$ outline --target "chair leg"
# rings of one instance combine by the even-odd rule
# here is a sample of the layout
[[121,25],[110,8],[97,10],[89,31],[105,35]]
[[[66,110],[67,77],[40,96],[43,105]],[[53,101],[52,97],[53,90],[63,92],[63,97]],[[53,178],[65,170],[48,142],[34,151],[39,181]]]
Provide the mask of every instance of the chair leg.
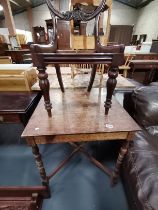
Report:
[[116,67],[111,67],[108,72],[108,74],[109,78],[108,78],[106,86],[107,86],[107,94],[105,104],[105,115],[108,115],[109,109],[111,108],[112,100],[112,96],[114,92],[117,82],[116,77],[117,79],[118,73],[118,68]]
[[127,77],[127,69],[124,69],[123,71],[123,75],[126,79]]
[[60,67],[57,63],[55,66],[55,67],[58,80],[60,87],[61,91],[64,92],[64,90],[65,92],[64,87],[61,74]]
[[45,104],[45,107],[48,113],[48,116],[51,117],[52,115],[51,111],[52,107],[52,104],[51,104],[49,92],[50,86],[48,78],[48,74],[46,73],[46,69],[45,67],[41,68],[40,67],[36,69],[39,71],[38,75],[39,81],[39,85],[43,95]]
[[100,83],[100,87],[102,87],[103,78],[104,70],[104,65],[102,65],[101,70]]
[[90,92],[93,85],[93,84],[95,77],[97,68],[97,64],[94,64],[92,70],[89,84],[87,90],[89,92]]

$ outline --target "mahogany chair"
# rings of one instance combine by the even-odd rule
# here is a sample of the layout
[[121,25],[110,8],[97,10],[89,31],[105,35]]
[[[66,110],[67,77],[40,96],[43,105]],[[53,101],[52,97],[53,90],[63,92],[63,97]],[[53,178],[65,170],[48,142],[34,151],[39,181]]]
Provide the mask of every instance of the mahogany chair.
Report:
[[[64,92],[64,88],[61,75],[60,68],[60,64],[92,64],[93,66],[91,74],[90,81],[88,86],[87,91],[90,92],[95,78],[97,66],[99,64],[105,64],[110,66],[108,74],[109,78],[107,82],[107,96],[105,104],[105,114],[108,114],[108,111],[111,106],[111,100],[113,92],[117,82],[116,78],[118,74],[118,66],[124,64],[124,56],[123,52],[125,47],[121,45],[113,46],[101,46],[98,30],[99,26],[99,19],[101,14],[108,9],[108,7],[105,0],[100,1],[100,5],[93,10],[89,11],[86,10],[78,4],[73,11],[68,11],[64,13],[61,13],[55,9],[51,1],[50,0],[46,0],[49,9],[51,14],[54,28],[55,35],[54,36],[54,40],[51,44],[47,45],[39,45],[37,44],[31,45],[31,49],[34,66],[37,66],[39,80],[39,84],[43,94],[45,102],[45,106],[49,116],[51,117],[51,110],[52,106],[50,101],[49,92],[49,84],[48,75],[46,72],[46,66],[49,64],[54,64],[56,71],[61,90]],[[57,18],[68,21],[75,20],[83,21],[87,22],[95,18],[95,51],[91,53],[84,53],[80,52],[76,53],[75,51],[57,51]]]

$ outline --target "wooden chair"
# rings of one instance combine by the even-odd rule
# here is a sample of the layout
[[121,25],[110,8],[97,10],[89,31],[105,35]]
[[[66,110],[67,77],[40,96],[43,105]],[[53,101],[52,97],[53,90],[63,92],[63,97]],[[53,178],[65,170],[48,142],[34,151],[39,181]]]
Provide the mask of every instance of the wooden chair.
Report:
[[[60,68],[60,64],[88,64],[92,65],[92,70],[90,80],[87,91],[90,92],[94,81],[98,64],[105,64],[111,67],[108,72],[109,78],[107,82],[107,96],[105,104],[105,114],[108,114],[108,111],[111,106],[111,100],[113,92],[117,82],[116,78],[118,74],[118,66],[124,64],[124,55],[123,53],[124,49],[124,45],[108,46],[104,46],[100,43],[99,32],[98,34],[99,19],[102,12],[106,11],[109,8],[106,4],[105,0],[101,1],[99,6],[95,10],[89,11],[87,14],[82,7],[82,9],[78,6],[72,11],[64,12],[66,13],[61,13],[55,9],[51,1],[49,0],[45,0],[51,13],[55,33],[54,40],[51,44],[47,45],[39,45],[37,44],[31,45],[31,49],[33,62],[39,72],[38,76],[39,78],[39,84],[44,96],[46,110],[48,111],[48,114],[51,118],[51,110],[52,106],[50,101],[49,92],[49,84],[48,75],[46,72],[46,66],[50,64],[54,64],[56,71],[61,90],[64,92],[64,88],[61,75]],[[77,52],[68,50],[69,51],[57,51],[57,33],[56,28],[57,22],[57,18],[62,19],[68,21],[74,20],[89,21],[95,18],[95,51],[88,53]]]
[[[32,55],[36,53],[58,53],[57,46],[57,26],[56,28],[57,22],[57,18],[65,20],[70,21],[73,19],[76,20],[74,19],[85,21],[89,21],[95,18],[95,48],[94,52],[114,53],[122,53],[122,46],[103,46],[101,45],[98,31],[99,23],[99,18],[102,12],[107,11],[108,7],[105,2],[105,0],[102,0],[99,6],[93,11],[91,13],[87,13],[80,9],[79,7],[74,9],[74,10],[69,12],[61,13],[55,9],[51,1],[50,0],[46,0],[46,2],[51,12],[54,29],[55,33],[53,42],[49,45],[32,45],[31,47]],[[97,69],[97,65],[93,65],[89,84],[87,90],[89,93],[91,89],[92,88],[96,73]],[[55,65],[57,75],[61,90],[64,92],[64,86],[62,80],[61,72],[60,69],[60,65],[58,64],[59,65]],[[120,66],[124,63],[120,58]],[[71,51],[63,51],[64,52],[71,53]],[[101,76],[101,82],[102,80],[102,74]],[[73,51],[72,52],[76,53],[77,52]],[[34,56],[33,55],[33,60],[34,60]]]
[[130,65],[130,63],[135,56],[136,55],[127,55],[127,57],[124,65],[119,66],[119,70],[122,70],[123,71],[123,75],[126,79],[127,77],[128,70],[129,70],[132,68],[128,65]]

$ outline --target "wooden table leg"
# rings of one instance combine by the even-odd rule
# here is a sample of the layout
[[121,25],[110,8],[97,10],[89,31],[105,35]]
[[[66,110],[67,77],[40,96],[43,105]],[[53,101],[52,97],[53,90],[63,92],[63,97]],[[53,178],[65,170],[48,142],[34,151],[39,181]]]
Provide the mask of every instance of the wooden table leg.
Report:
[[108,72],[108,75],[109,77],[107,81],[107,93],[105,105],[105,115],[108,115],[109,109],[111,108],[112,100],[112,96],[117,83],[117,80],[116,79],[118,75],[118,68],[116,67],[111,67]]
[[123,71],[123,75],[126,79],[127,77],[127,71],[126,67]]
[[48,116],[51,117],[52,115],[51,113],[52,105],[50,101],[49,91],[50,87],[49,81],[48,78],[48,74],[46,73],[46,69],[45,67],[41,68],[42,67],[36,69],[39,71],[38,77],[39,79],[39,85],[43,95],[45,103],[45,107],[48,113]]
[[112,181],[112,186],[113,186],[117,183],[120,171],[120,168],[123,162],[123,160],[128,150],[129,146],[129,144],[132,138],[133,138],[133,134],[134,134],[133,132],[129,132],[128,135],[126,142],[124,142],[120,150],[120,152],[118,156],[114,171],[113,170]]
[[97,68],[97,64],[94,64],[92,70],[89,84],[87,90],[89,92],[90,92],[93,85],[93,84],[95,77]]
[[64,92],[65,91],[64,89],[63,80],[62,82],[62,77],[61,73],[60,66],[59,64],[56,64],[55,67],[58,80],[60,87],[61,91]]
[[46,186],[47,187],[48,197],[50,197],[50,193],[49,184],[48,177],[47,177],[43,162],[42,161],[41,155],[39,151],[38,145],[34,142],[32,142],[33,144],[31,145],[32,149],[32,152],[34,156],[36,164],[38,168],[42,182],[43,186]]
[[120,150],[120,151],[116,164],[112,177],[112,186],[116,184],[118,180],[120,169],[122,163],[125,155],[127,152],[129,146],[129,142],[128,141],[125,143],[123,143],[123,145]]

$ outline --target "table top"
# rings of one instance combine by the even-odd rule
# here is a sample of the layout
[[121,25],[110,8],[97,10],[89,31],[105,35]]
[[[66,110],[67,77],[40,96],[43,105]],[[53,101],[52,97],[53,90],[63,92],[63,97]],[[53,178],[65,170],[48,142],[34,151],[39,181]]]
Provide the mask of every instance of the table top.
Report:
[[35,92],[31,93],[33,92],[0,92],[0,114],[4,114],[19,113],[26,113],[26,112],[30,107],[35,99],[39,93]]
[[53,117],[49,118],[44,107],[43,97],[37,107],[35,111],[29,121],[21,137],[34,137],[47,136],[68,135],[85,134],[89,134],[121,132],[133,131],[140,130],[140,128],[135,122],[117,101],[113,97],[112,103],[112,107],[107,118],[104,114],[104,102],[106,98],[106,89],[93,88],[89,95],[84,89],[76,89],[72,90],[68,89],[65,93],[61,93],[60,89],[54,89],[50,91],[50,94],[53,108],[52,112],[52,116]]

